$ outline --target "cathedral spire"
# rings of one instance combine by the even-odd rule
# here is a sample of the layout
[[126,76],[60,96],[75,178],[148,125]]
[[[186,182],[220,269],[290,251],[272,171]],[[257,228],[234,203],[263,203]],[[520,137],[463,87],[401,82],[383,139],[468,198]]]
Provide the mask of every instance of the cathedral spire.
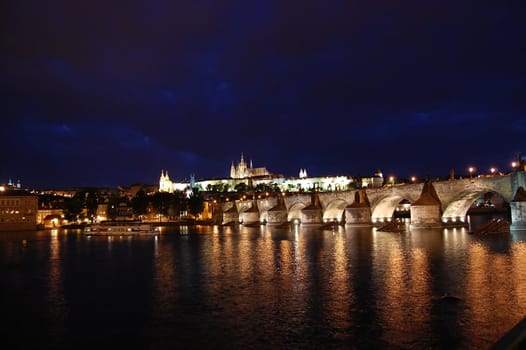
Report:
[[230,177],[232,178],[236,178],[237,176],[236,172],[236,168],[233,161],[232,160],[230,171]]

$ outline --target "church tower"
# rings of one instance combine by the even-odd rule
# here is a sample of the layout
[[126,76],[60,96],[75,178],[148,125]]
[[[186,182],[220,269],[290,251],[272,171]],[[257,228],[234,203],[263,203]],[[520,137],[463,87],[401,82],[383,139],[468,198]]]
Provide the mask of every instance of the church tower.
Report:
[[161,170],[161,174],[159,182],[159,192],[168,192],[172,193],[174,192],[174,188],[173,183],[170,179],[168,173],[168,171],[164,172],[164,170]]
[[248,176],[247,167],[247,166],[244,160],[244,156],[242,152],[240,162],[238,168],[238,178],[243,178]]
[[237,178],[236,169],[236,168],[233,161],[232,160],[230,171],[230,177],[233,178]]

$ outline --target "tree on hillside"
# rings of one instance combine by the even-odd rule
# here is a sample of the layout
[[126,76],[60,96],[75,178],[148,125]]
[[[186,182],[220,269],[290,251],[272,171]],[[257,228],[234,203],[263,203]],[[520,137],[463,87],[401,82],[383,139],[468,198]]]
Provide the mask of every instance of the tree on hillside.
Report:
[[239,193],[242,193],[247,191],[248,187],[246,183],[242,182],[240,183],[239,183],[234,186],[234,190]]
[[174,200],[173,194],[166,192],[157,192],[151,196],[150,201],[153,207],[156,211],[159,216],[159,220],[161,220],[161,216],[167,216],[170,208]]
[[69,221],[77,221],[82,211],[84,204],[83,198],[79,195],[77,194],[71,198],[67,198],[64,203],[64,207],[63,211],[64,213],[65,219]]
[[93,191],[89,191],[86,197],[85,204],[87,210],[87,214],[88,218],[93,222],[95,218],[97,213],[98,205],[98,198],[95,192]]
[[147,213],[149,201],[148,197],[144,191],[145,190],[141,190],[137,192],[137,193],[132,199],[132,208],[134,215],[138,216],[140,218]]
[[188,210],[195,218],[199,214],[204,210],[204,199],[202,195],[199,191],[198,189],[194,188],[192,192],[192,193],[188,199]]

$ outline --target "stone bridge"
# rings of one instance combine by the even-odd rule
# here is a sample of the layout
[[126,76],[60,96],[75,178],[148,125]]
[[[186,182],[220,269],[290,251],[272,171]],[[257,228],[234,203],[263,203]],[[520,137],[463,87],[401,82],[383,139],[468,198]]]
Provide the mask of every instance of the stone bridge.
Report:
[[[473,202],[488,192],[496,193],[502,197],[505,202],[512,203],[519,187],[526,188],[526,177],[524,171],[517,171],[507,175],[470,178],[431,182],[440,203],[440,221],[446,225],[451,224],[461,224],[466,221],[467,213]],[[394,213],[400,202],[404,200],[411,205],[417,201],[422,194],[424,183],[411,184],[390,185],[379,188],[365,190],[368,201],[370,213],[370,222],[377,223],[391,221]],[[354,203],[358,190],[351,191],[327,192],[316,193],[323,222],[331,221],[346,222],[346,209]],[[312,204],[313,198],[313,193],[291,194],[283,197],[283,204],[287,214],[287,221],[293,221],[302,222],[302,212]],[[247,212],[249,208],[257,207],[257,211],[251,209],[252,213],[256,212],[260,222],[268,222],[268,211],[279,203],[277,198],[265,198],[256,202],[247,200],[236,202],[236,206],[241,222],[243,212]],[[522,227],[526,222],[526,215],[524,203],[519,203],[512,207],[512,223],[516,227]]]

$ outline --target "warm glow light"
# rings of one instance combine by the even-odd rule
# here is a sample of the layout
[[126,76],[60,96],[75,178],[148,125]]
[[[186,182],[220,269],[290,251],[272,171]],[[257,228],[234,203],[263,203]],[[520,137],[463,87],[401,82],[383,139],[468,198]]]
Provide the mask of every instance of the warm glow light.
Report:
[[4,192],[5,191],[5,187],[4,186],[0,186],[0,192]]
[[411,179],[412,182],[415,182],[416,181],[416,177],[414,176],[412,176]]
[[496,170],[496,168],[495,167],[491,167],[490,170],[491,174],[495,174]]
[[515,161],[511,163],[511,165],[514,169],[517,165],[517,161],[516,163]]

